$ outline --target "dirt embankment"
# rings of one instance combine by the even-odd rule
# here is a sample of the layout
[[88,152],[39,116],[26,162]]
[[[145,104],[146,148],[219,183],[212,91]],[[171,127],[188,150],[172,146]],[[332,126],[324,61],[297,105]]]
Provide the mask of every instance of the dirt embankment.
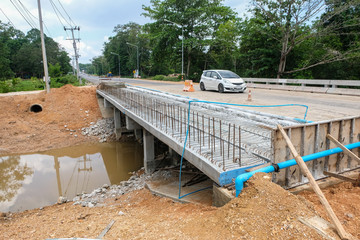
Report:
[[1,239],[38,239],[62,237],[71,237],[94,238],[98,236],[113,219],[115,223],[103,239],[323,239],[318,233],[298,221],[298,217],[309,218],[316,214],[307,201],[291,194],[280,187],[270,182],[270,175],[258,174],[250,180],[250,186],[246,188],[241,196],[223,207],[219,208],[190,204],[181,204],[168,199],[151,195],[147,190],[134,191],[108,200],[106,206],[89,208],[69,203],[47,207],[42,210],[38,209],[15,214],[6,217],[6,220],[0,220]]
[[[96,87],[74,87],[70,84],[58,89],[51,89],[51,93],[47,94],[43,91],[38,93],[15,95],[17,94],[0,94],[0,155],[29,152],[40,151],[74,145],[87,141],[93,141],[97,140],[96,138],[84,137],[81,133],[81,128],[89,126],[91,122],[96,122],[101,117],[95,93]],[[34,104],[38,104],[42,106],[42,111],[37,113],[31,112],[29,107]]]
[[[71,202],[17,213],[0,213],[0,239],[41,239],[61,237],[96,238],[112,220],[116,221],[103,239],[324,239],[317,232],[299,222],[299,218],[310,218],[319,212],[322,217],[327,218],[319,202],[313,193],[306,193],[296,196],[270,182],[270,176],[263,174],[258,174],[249,180],[249,186],[244,189],[240,197],[233,200],[222,208],[191,204],[181,204],[168,199],[155,196],[145,189],[134,191],[108,199],[106,205],[92,208],[75,205]],[[53,89],[50,94],[41,93],[24,95],[0,95],[0,155],[23,152],[44,150],[72,145],[86,141],[94,141],[99,139],[82,136],[81,129],[101,118],[94,87],[80,87],[66,86],[60,89]],[[345,229],[354,236],[360,239],[360,188],[343,184],[324,191]],[[35,103],[41,104],[44,110],[38,114],[29,112],[30,105]]]

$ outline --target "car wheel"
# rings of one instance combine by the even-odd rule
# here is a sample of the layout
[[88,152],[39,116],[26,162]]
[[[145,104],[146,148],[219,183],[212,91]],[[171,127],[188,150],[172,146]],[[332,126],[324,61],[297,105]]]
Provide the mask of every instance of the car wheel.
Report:
[[220,93],[224,93],[224,86],[221,84],[218,85],[218,90]]
[[205,87],[204,83],[202,82],[201,81],[200,86],[201,91],[205,91],[206,90]]

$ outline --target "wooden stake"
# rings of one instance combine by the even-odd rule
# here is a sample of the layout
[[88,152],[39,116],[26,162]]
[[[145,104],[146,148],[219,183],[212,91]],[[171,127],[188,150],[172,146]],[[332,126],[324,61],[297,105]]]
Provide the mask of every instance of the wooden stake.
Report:
[[339,174],[334,173],[325,171],[323,171],[323,174],[329,176],[337,178],[341,180],[347,181],[352,183],[356,185],[358,185],[358,180],[346,177]]
[[360,158],[357,156],[352,152],[348,149],[342,144],[333,137],[333,136],[329,134],[328,133],[326,137],[334,143],[340,148],[343,150],[344,154],[346,154],[354,160],[358,161],[359,164],[360,162]]
[[341,239],[354,239],[352,235],[348,234],[343,227],[340,222],[323,193],[319,187],[315,180],[304,161],[300,155],[298,153],[284,130],[281,125],[277,125],[287,144],[291,152],[295,159],[303,174],[307,177],[312,188],[319,198],[327,213],[335,227]]

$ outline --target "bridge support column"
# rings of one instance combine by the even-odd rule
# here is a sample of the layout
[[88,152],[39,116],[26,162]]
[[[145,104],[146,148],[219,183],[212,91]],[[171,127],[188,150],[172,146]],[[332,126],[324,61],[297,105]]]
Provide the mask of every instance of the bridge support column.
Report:
[[115,108],[114,109],[114,120],[115,130],[116,138],[118,141],[121,137],[122,132],[121,119],[121,111],[119,109]]
[[152,173],[155,169],[155,159],[154,137],[153,135],[144,129],[143,130],[143,137],[144,157],[144,162],[145,172],[148,173]]
[[126,117],[126,128],[129,130],[137,130],[143,128],[140,125],[133,120],[127,116]]
[[111,103],[107,100],[104,98],[104,107],[107,108],[113,107]]

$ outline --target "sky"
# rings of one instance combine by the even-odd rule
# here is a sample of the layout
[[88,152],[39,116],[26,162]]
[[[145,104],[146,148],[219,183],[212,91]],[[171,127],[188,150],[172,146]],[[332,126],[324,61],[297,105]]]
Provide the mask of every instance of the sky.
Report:
[[[52,3],[56,6],[55,9],[58,9],[67,21],[74,26],[79,26],[81,31],[75,31],[75,38],[80,38],[79,52],[80,56],[79,63],[90,63],[92,58],[101,55],[104,42],[110,37],[114,35],[113,30],[116,25],[131,22],[135,22],[139,24],[145,24],[152,20],[141,15],[144,12],[141,6],[150,6],[150,0],[101,0],[41,0],[41,5],[45,34],[51,37],[61,45],[68,52],[70,57],[74,55],[72,40],[66,40],[72,36],[70,31],[64,32],[64,26],[69,27],[71,26],[58,14],[62,23],[61,24],[54,10]],[[0,0],[0,21],[7,23],[10,21],[17,28],[25,33],[31,29],[30,25],[36,25],[39,29],[38,11],[37,0]],[[247,12],[250,0],[224,0],[223,4],[229,6],[237,12],[240,17]],[[29,11],[22,14],[32,16],[27,18],[30,24],[24,19],[14,6],[20,8],[23,6]],[[71,17],[72,23],[67,15]],[[62,11],[64,7],[66,12]]]

